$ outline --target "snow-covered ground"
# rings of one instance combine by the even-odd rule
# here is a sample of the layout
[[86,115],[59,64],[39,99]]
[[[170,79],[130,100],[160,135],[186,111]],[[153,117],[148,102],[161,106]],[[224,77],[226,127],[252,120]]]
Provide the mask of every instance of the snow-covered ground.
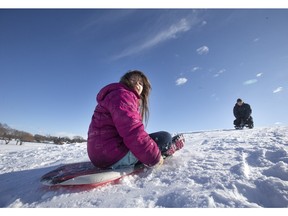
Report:
[[38,207],[63,207],[70,208],[89,207],[106,208],[110,207],[119,208],[148,208],[161,207],[194,208],[225,207],[231,208],[240,207],[288,207],[288,127],[273,127],[271,128],[259,128],[240,130],[220,130],[185,133],[186,143],[183,149],[175,153],[173,157],[165,161],[164,165],[157,169],[150,169],[138,175],[125,177],[119,184],[105,186],[88,190],[79,188],[75,189],[63,188],[53,190],[41,185],[39,180],[42,175],[63,164],[74,162],[87,161],[86,144],[69,144],[61,145],[34,143],[25,143],[21,146],[12,143],[6,144],[0,140],[0,207],[10,208],[17,207],[31,208]]

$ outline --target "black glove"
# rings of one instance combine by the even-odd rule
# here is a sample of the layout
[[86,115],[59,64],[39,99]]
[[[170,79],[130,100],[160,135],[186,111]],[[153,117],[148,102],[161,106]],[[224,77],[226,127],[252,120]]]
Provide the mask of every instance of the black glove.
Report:
[[247,119],[243,122],[246,124],[249,120],[250,116],[246,117],[248,118],[244,118]]

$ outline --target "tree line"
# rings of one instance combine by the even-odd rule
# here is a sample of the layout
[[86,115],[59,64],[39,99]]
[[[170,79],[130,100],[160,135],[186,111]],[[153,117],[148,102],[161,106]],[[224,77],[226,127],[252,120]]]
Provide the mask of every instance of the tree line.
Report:
[[7,144],[12,140],[16,140],[16,144],[22,145],[23,142],[29,142],[50,143],[59,144],[72,143],[76,143],[86,142],[87,140],[80,136],[75,136],[72,138],[65,136],[67,137],[61,137],[46,135],[46,136],[38,134],[33,135],[33,134],[27,132],[14,129],[5,124],[0,123],[0,140],[4,140],[6,145]]

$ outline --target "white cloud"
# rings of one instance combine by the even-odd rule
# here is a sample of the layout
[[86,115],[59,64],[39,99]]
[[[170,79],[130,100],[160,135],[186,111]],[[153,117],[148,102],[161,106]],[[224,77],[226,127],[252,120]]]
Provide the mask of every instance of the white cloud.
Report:
[[192,72],[202,69],[200,67],[196,66],[192,68]]
[[183,78],[178,78],[176,81],[176,85],[179,86],[177,85],[182,85],[186,83],[188,80],[187,78],[181,77]]
[[282,91],[283,91],[283,87],[279,87],[277,88],[272,92],[274,93],[278,93]]
[[254,84],[259,81],[256,79],[250,79],[252,80],[248,80],[244,82],[243,81],[243,85],[249,85]]
[[206,25],[207,23],[207,21],[203,20],[201,24],[202,24],[202,26]]
[[273,124],[278,125],[282,125],[284,123],[280,122],[276,122]]
[[177,38],[177,36],[181,33],[188,32],[195,23],[194,22],[184,18],[181,19],[181,20],[174,24],[170,25],[170,27],[159,32],[155,35],[142,43],[142,44],[132,47],[128,48],[118,55],[114,56],[114,59],[117,59],[132,55],[133,54],[138,53],[142,51],[153,47],[161,43],[170,39]]
[[220,70],[213,76],[216,77],[221,76],[219,75],[223,73],[227,70],[226,69],[222,69]]
[[257,77],[261,77],[263,74],[264,73],[259,73],[255,76]]
[[225,69],[221,69],[218,73],[220,74],[225,72],[227,70]]
[[197,49],[196,48],[196,52],[200,55],[208,54],[209,50],[210,49],[206,46],[203,46],[201,47]]
[[252,41],[255,42],[257,42],[261,39],[257,38],[256,38]]

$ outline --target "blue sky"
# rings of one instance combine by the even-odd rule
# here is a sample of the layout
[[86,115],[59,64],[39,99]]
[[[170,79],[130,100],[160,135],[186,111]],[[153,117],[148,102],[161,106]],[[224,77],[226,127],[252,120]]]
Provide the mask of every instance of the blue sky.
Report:
[[241,98],[252,106],[255,127],[263,127],[278,124],[288,125],[287,109],[288,101],[288,9],[108,9],[0,9],[0,122],[20,130],[47,135],[80,135],[86,138],[88,128],[96,103],[95,97],[100,89],[111,82],[118,82],[121,76],[130,69],[138,69],[145,72],[152,84],[152,91],[150,99],[150,117],[146,132],[164,130],[173,132],[232,128],[234,119],[232,110],[237,98]]

